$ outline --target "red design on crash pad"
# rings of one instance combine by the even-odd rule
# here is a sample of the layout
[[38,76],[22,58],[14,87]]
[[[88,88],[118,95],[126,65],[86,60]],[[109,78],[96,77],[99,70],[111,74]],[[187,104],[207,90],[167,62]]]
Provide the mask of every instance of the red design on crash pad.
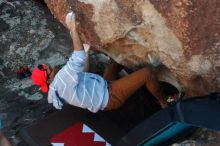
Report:
[[51,139],[50,141],[53,146],[110,146],[110,144],[108,143],[101,137],[86,125],[82,123],[78,123],[66,129],[57,135],[52,138]]

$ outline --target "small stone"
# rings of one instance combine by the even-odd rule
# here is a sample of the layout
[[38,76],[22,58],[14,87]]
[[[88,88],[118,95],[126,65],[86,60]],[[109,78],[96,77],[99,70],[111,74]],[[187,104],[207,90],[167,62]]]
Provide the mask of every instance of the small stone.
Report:
[[31,95],[25,96],[28,100],[32,100],[37,101],[35,100],[40,100],[44,97],[43,96],[41,93],[37,92],[35,94]]
[[14,135],[10,138],[10,139],[13,145],[16,145],[20,143],[20,139]]
[[35,30],[32,29],[28,32],[31,34],[35,33]]

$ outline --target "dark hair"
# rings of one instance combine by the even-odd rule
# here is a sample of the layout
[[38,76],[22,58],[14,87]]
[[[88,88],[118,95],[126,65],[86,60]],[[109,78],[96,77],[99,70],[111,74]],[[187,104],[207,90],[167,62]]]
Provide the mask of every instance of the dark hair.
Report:
[[42,64],[41,64],[39,66],[38,64],[38,68],[42,71],[46,71],[45,70]]

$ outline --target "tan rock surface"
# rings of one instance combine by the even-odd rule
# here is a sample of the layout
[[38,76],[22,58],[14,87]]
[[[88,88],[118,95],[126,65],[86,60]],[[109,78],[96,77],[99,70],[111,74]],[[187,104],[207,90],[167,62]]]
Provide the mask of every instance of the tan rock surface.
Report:
[[64,24],[64,19],[67,12],[73,10],[76,14],[77,18],[80,23],[79,28],[80,33],[83,40],[90,43],[94,48],[105,53],[121,64],[134,69],[159,60],[163,64],[168,68],[161,69],[159,75],[161,80],[169,82],[175,86],[180,90],[186,92],[186,96],[191,96],[204,95],[213,92],[220,91],[220,0],[207,1],[185,0],[44,0],[52,13]]

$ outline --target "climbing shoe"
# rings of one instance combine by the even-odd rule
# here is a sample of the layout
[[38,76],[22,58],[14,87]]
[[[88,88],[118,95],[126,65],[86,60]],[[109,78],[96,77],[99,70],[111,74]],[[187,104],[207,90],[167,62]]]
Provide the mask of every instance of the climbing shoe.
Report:
[[166,97],[167,104],[170,106],[174,105],[177,99],[177,94],[172,94],[174,95],[170,95]]

